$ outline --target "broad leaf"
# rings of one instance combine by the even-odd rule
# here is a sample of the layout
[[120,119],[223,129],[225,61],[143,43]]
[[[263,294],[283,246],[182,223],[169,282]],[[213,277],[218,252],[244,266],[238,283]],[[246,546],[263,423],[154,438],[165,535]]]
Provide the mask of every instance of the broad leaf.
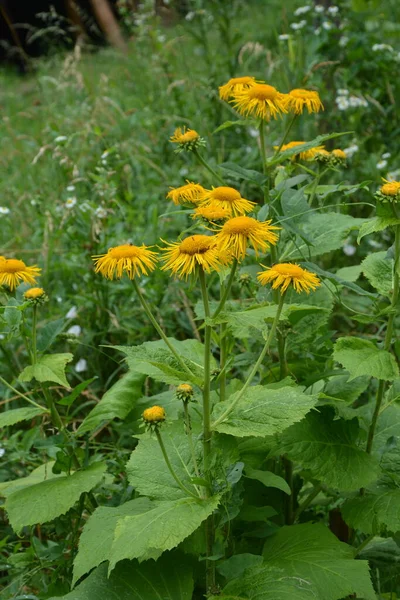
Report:
[[362,269],[363,273],[373,287],[382,295],[390,297],[393,289],[393,272],[394,260],[386,258],[387,252],[385,251],[370,254],[362,261]]
[[48,413],[47,409],[43,409],[32,407],[23,407],[25,408],[20,408],[6,411],[0,414],[0,427],[6,427],[25,420],[30,420],[37,416],[42,415]]
[[144,376],[134,371],[130,371],[125,374],[105,393],[100,401],[84,420],[78,429],[77,433],[82,434],[95,429],[103,422],[112,420],[116,418],[124,419],[135,405],[138,399],[142,397],[142,391]]
[[373,377],[384,380],[391,381],[399,377],[399,370],[394,356],[389,352],[379,349],[372,341],[354,337],[344,337],[338,339],[335,345],[333,357],[338,362],[350,373],[349,381],[356,378],[364,375]]
[[349,380],[349,374],[335,376],[330,378],[324,388],[324,394],[332,398],[353,402],[368,388],[370,381],[370,377],[364,376]]
[[239,165],[230,162],[226,162],[219,165],[221,169],[228,173],[233,177],[240,180],[250,181],[260,186],[260,187],[264,185],[267,180],[265,175],[257,171],[243,168]]
[[322,269],[317,265],[313,263],[302,261],[302,267],[318,275],[323,279],[332,281],[332,283],[340,285],[349,289],[360,295],[365,296],[376,298],[377,296],[369,291],[365,290],[356,284],[341,277],[339,275]]
[[372,233],[382,231],[388,227],[393,226],[400,224],[400,219],[388,217],[376,217],[371,220],[365,222],[361,225],[358,236],[357,241],[359,244],[363,237]]
[[[185,494],[167,469],[158,441],[154,435],[146,434],[138,436],[140,440],[138,445],[134,450],[127,465],[128,480],[138,493],[155,499],[166,500],[172,500],[182,498]],[[177,475],[185,485],[195,493],[195,489],[190,482],[191,478],[195,475],[192,463],[189,443],[181,421],[162,429],[162,438],[172,465]],[[197,436],[193,435],[195,444]]]
[[50,479],[61,477],[61,474],[54,474],[52,470],[55,461],[51,461],[40,466],[33,470],[28,476],[9,481],[0,482],[0,496],[7,497],[16,491]]
[[145,513],[133,516],[127,516],[118,520],[110,558],[110,571],[115,567],[116,563],[127,558],[131,559],[136,558],[140,561],[152,558],[157,560],[164,551],[173,549],[197,529],[205,519],[209,517],[219,504],[219,495],[208,499],[185,498],[173,501],[156,502],[152,509]]
[[107,565],[103,564],[95,570],[79,585],[71,592],[63,596],[52,597],[48,600],[192,600],[193,588],[192,566],[189,559],[182,554],[173,552],[160,558],[156,564],[152,561],[140,564],[136,561],[125,562],[117,566],[109,578],[107,574]]
[[38,333],[37,348],[40,353],[45,352],[50,347],[57,337],[63,330],[65,326],[65,319],[58,319],[48,323],[43,327],[41,327]]
[[79,542],[79,550],[74,562],[73,584],[84,575],[103,562],[108,561],[110,556],[115,531],[118,520],[123,517],[144,513],[152,508],[153,504],[148,498],[138,498],[116,507],[98,507],[90,517],[83,529]]
[[[260,385],[249,387],[233,411],[216,426],[217,431],[240,437],[255,436],[263,437],[284,431],[287,427],[301,420],[315,405],[318,398],[314,395],[304,394],[299,387],[285,387],[278,389],[270,389]],[[213,420],[216,421],[235,400],[240,391],[229,397],[227,401],[216,405],[213,412]]]
[[312,477],[333,488],[343,490],[356,490],[367,485],[378,477],[379,469],[376,459],[357,446],[359,427],[357,420],[348,421],[342,420],[332,420],[333,410],[325,410],[320,413],[312,412],[302,421],[292,426],[280,435],[275,453],[284,454],[310,472]]
[[267,487],[277,488],[289,495],[291,494],[291,490],[285,479],[269,471],[265,471],[254,469],[251,467],[246,466],[245,471],[245,477],[252,479],[257,480]]
[[96,463],[84,470],[78,471],[69,476],[62,476],[35,484],[18,490],[8,495],[5,506],[11,525],[16,532],[20,532],[23,527],[48,522],[65,513],[78,501],[82,493],[89,491],[100,483],[106,470],[106,465],[102,463]]
[[247,569],[259,566],[263,563],[263,557],[260,555],[247,553],[243,554],[236,554],[227,559],[223,560],[217,567],[218,572],[228,581],[242,577],[243,574]]
[[[282,569],[286,577],[308,583],[316,592],[316,600],[340,600],[353,594],[365,600],[377,600],[370,578],[369,570],[367,561],[353,560],[353,548],[341,542],[323,524],[303,524],[282,527],[279,532],[266,541],[263,552],[266,565]],[[293,599],[298,597],[293,595]]]
[[395,533],[400,530],[400,489],[385,489],[378,488],[377,493],[367,493],[363,496],[348,500],[342,505],[342,514],[344,519],[349,526],[362,532],[368,534],[378,534],[383,530],[388,530]]
[[55,382],[64,387],[69,388],[70,386],[65,376],[65,370],[67,363],[73,359],[73,355],[70,353],[63,353],[61,354],[54,354],[44,355],[40,357],[35,365],[27,366],[22,372],[19,377],[19,380],[23,382],[29,382],[34,378],[39,382]]

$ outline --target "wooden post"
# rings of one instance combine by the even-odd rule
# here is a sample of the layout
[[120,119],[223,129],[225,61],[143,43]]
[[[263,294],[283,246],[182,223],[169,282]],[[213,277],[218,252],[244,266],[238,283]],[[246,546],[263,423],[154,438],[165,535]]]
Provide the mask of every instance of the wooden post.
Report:
[[90,0],[91,5],[96,18],[101,28],[109,42],[110,43],[124,52],[127,52],[127,46],[116,18],[107,0]]

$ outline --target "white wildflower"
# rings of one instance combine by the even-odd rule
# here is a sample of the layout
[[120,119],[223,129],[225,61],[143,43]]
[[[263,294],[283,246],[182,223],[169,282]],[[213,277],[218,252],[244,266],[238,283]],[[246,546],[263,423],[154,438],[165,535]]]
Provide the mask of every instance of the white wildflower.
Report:
[[278,36],[279,40],[284,41],[289,40],[291,36],[289,35],[291,34],[281,34]]
[[319,14],[323,13],[325,9],[323,5],[318,5],[317,3],[314,8],[315,12]]
[[391,45],[385,44],[374,44],[372,47],[372,51],[376,52],[386,50],[390,52],[393,52],[393,48]]
[[348,158],[350,158],[356,153],[359,151],[359,147],[357,144],[353,144],[343,150]]
[[5,449],[1,447],[0,448],[0,458],[4,456],[5,454]]
[[332,22],[328,21],[323,21],[322,26],[326,31],[327,31],[331,30],[334,26]]
[[320,35],[321,31],[321,28],[319,27],[317,28],[315,28],[314,33],[314,35],[318,35],[316,36]]
[[73,319],[77,318],[78,314],[77,308],[76,306],[72,306],[70,310],[68,311],[66,315],[66,319]]
[[301,16],[299,15],[305,14],[311,10],[311,6],[310,5],[306,5],[298,8],[294,11],[294,15],[297,16]]
[[343,247],[343,251],[346,255],[347,256],[353,256],[356,252],[357,248],[353,245],[348,243],[345,243]]
[[67,334],[76,336],[80,336],[82,332],[82,330],[80,326],[78,325],[73,325],[67,330]]
[[343,48],[348,44],[349,40],[350,39],[346,36],[341,36],[338,43],[339,43],[339,46]]
[[259,134],[259,130],[253,127],[250,127],[248,130],[249,135],[253,138],[258,138]]
[[386,152],[382,154],[382,159],[389,159],[391,157],[391,153],[390,152]]
[[307,22],[304,20],[301,21],[297,23],[292,23],[290,26],[292,29],[296,31],[302,29],[305,25],[306,27]]
[[94,213],[97,218],[102,219],[107,217],[107,211],[103,207],[99,207],[95,209]]
[[65,136],[64,136],[60,135],[62,136],[57,136],[54,141],[57,143],[61,143],[62,142],[67,141],[68,138]]
[[83,358],[82,358],[75,364],[75,368],[74,366],[76,372],[79,373],[86,371],[88,366],[87,363],[87,361]]
[[337,90],[338,96],[347,96],[349,95],[349,91],[346,89],[341,88]]
[[376,165],[377,169],[380,170],[384,169],[387,165],[387,161],[385,160],[380,160]]
[[339,96],[337,97],[336,97],[335,101],[339,110],[346,110],[350,105],[348,100],[347,97],[343,96]]
[[0,215],[6,215],[10,214],[10,209],[8,207],[0,206]]
[[67,199],[64,205],[66,209],[71,209],[76,205],[77,201],[76,197],[71,197]]
[[390,181],[397,181],[400,176],[400,169],[396,169],[396,170],[389,172],[387,174],[386,178]]
[[339,7],[337,6],[331,5],[333,6],[329,6],[327,10],[328,13],[333,16],[337,15],[337,14],[339,11]]
[[66,190],[70,192],[74,191],[75,190],[75,186],[74,185],[71,185],[67,186]]

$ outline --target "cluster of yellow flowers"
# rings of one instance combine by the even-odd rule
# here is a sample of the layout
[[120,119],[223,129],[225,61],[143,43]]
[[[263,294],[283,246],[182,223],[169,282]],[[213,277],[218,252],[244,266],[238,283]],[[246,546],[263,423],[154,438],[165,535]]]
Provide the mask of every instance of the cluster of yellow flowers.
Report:
[[[7,286],[12,292],[19,286],[21,282],[33,285],[36,283],[36,277],[38,277],[41,271],[41,269],[35,265],[33,266],[27,266],[24,261],[17,259],[0,256],[0,286]],[[25,298],[28,300],[36,300],[40,297],[45,295],[43,288],[33,288],[25,292]]]

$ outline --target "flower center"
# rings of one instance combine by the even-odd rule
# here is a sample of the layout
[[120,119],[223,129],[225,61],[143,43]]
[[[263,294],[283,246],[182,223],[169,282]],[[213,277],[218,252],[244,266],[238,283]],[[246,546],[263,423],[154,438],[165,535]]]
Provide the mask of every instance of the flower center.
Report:
[[221,187],[214,188],[209,196],[213,199],[221,202],[225,201],[226,202],[233,202],[237,200],[241,199],[241,195],[238,191],[233,188],[224,186],[219,186]]
[[292,264],[286,263],[281,264],[273,265],[272,270],[286,277],[292,277],[297,278],[302,276],[304,272],[300,266]]
[[393,196],[397,195],[400,191],[400,183],[398,182],[391,182],[384,184],[381,188],[381,193],[385,195]]
[[213,243],[213,241],[210,236],[202,235],[195,235],[187,238],[182,241],[179,247],[180,252],[184,254],[192,255],[199,254],[203,254],[209,250]]
[[252,87],[248,89],[248,97],[252,99],[261,100],[259,101],[274,100],[278,93],[275,87],[265,84],[256,84]]
[[242,216],[233,218],[226,222],[223,228],[224,233],[233,234],[247,234],[256,228],[258,224],[256,220],[250,217]]
[[127,244],[108,249],[108,254],[111,258],[119,260],[120,259],[126,259],[139,257],[141,253],[141,249],[133,245]]
[[45,293],[43,289],[41,288],[31,288],[27,290],[24,295],[26,299],[35,299],[40,297],[44,295]]
[[304,100],[313,98],[318,94],[314,91],[313,91],[302,89],[294,89],[290,91],[290,95],[296,98],[303,99],[305,99]]
[[197,138],[198,140],[199,135],[196,131],[192,130],[190,131],[188,131],[181,136],[181,142],[186,143],[184,142],[188,142],[195,141]]
[[255,80],[254,79],[254,78],[249,76],[245,76],[243,77],[231,78],[230,82],[228,82],[232,85],[241,84],[245,84],[250,83]]
[[24,262],[20,260],[16,259],[8,259],[0,261],[0,268],[2,272],[13,273],[20,272],[18,271],[23,271],[27,268]]

